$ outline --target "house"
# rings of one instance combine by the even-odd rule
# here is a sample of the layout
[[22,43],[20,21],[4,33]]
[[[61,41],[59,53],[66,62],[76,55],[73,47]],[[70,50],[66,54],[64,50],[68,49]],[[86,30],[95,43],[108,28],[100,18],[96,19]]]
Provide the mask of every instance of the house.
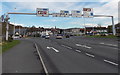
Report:
[[86,30],[86,34],[102,34],[107,33],[107,28],[105,27],[87,27],[85,28]]

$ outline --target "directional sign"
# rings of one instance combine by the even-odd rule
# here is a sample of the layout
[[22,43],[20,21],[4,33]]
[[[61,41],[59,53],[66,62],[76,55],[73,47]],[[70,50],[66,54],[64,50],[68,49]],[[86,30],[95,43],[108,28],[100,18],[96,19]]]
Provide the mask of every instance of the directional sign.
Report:
[[37,8],[37,16],[48,17],[49,15],[49,9],[47,8]]
[[93,17],[93,9],[91,8],[83,8],[83,16],[86,17]]
[[52,16],[55,17],[60,17],[60,13],[53,13]]
[[63,17],[69,17],[69,11],[63,10],[60,11],[60,16]]
[[82,15],[81,11],[77,10],[73,10],[72,12],[71,10],[72,17],[82,17]]

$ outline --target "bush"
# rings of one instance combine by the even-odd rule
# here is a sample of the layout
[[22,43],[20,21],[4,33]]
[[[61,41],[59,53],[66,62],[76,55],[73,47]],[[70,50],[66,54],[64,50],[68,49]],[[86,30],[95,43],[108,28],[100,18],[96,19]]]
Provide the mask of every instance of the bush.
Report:
[[13,38],[12,37],[8,37],[8,42],[12,42],[13,40]]

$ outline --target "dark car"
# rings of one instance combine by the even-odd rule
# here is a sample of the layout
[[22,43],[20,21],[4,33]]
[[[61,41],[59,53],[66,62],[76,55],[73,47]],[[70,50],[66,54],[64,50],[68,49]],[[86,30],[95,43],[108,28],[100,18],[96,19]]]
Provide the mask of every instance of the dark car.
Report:
[[67,38],[71,37],[69,35],[65,35],[66,39]]

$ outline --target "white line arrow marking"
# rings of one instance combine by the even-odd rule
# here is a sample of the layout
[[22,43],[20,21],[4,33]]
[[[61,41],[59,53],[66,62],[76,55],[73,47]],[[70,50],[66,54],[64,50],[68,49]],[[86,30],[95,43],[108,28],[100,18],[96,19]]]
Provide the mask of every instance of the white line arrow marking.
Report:
[[52,49],[56,52],[59,52],[59,50],[58,50],[53,47],[47,47],[47,49]]

